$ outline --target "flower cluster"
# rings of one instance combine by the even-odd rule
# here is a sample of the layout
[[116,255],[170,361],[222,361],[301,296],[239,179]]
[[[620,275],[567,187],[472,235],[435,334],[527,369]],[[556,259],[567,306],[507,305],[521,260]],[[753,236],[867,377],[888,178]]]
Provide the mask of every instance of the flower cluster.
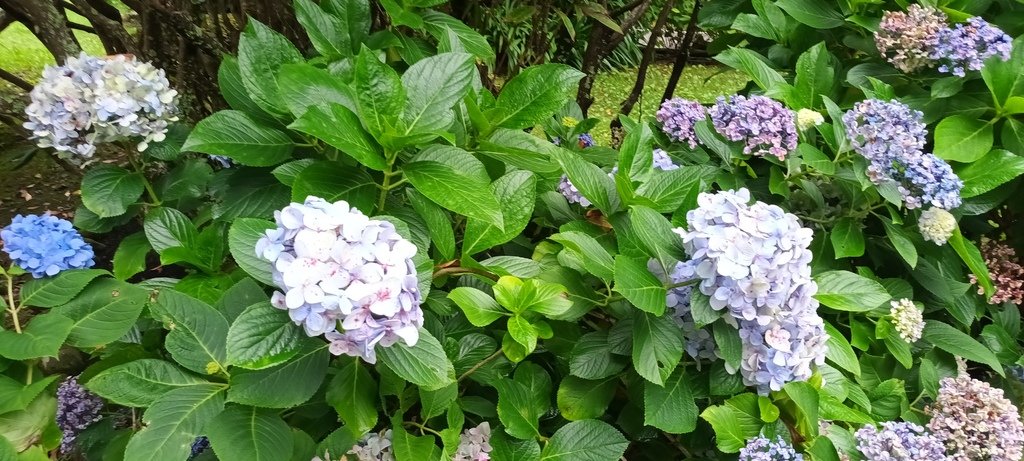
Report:
[[908,7],[907,12],[897,11],[887,11],[883,16],[875,34],[875,44],[880,53],[899,70],[908,73],[932,66],[932,53],[938,44],[940,32],[947,29],[945,14],[934,8],[914,4]]
[[[595,145],[595,141],[590,133],[580,133],[576,138],[577,142],[577,146],[582,149],[591,147]],[[556,136],[552,138],[551,142],[556,145],[561,145],[561,138]]]
[[[693,317],[691,307],[692,286],[682,286],[667,290],[666,301],[667,312],[681,330],[687,353],[694,359],[701,359],[714,360],[718,358],[718,350],[712,334],[707,327],[698,329]],[[678,262],[672,272],[666,276],[658,261],[652,259],[648,263],[648,269],[661,280],[674,284],[682,283],[693,278],[683,274],[693,274],[692,261]]]
[[901,422],[889,421],[881,423],[881,430],[873,425],[865,426],[857,431],[855,435],[858,449],[866,461],[946,461],[945,450],[941,440],[925,431],[923,427],[910,422]]
[[370,433],[363,436],[347,453],[351,457],[343,457],[343,459],[349,459],[349,461],[395,461],[395,456],[393,452],[392,437],[393,431],[389,429],[380,433]]
[[821,124],[824,123],[824,118],[821,113],[818,112],[811,109],[804,108],[797,111],[796,118],[796,122],[797,126],[800,131],[805,131]]
[[892,301],[891,304],[890,314],[892,318],[892,323],[902,340],[911,344],[917,341],[921,338],[925,324],[921,310],[909,299],[904,298],[897,301]]
[[[324,335],[331,342],[330,351],[336,355],[360,356],[369,363],[376,363],[375,346],[388,347],[400,339],[412,347],[417,341],[423,320],[415,266],[412,259],[418,248],[398,234],[392,223],[370,219],[344,201],[331,203],[310,195],[303,204],[293,203],[275,212],[276,228],[269,230],[256,244],[256,254],[271,263],[274,282],[281,290],[274,293],[271,300],[276,307],[287,310],[292,320],[303,327],[309,336]],[[336,331],[339,320],[344,331]]]
[[[992,304],[1001,304],[1005,302],[1010,302],[1017,305],[1024,303],[1024,267],[1020,263],[1013,248],[1003,243],[992,240],[986,239],[982,241],[980,249],[986,265],[989,271],[990,278],[995,288],[995,292],[988,302]],[[977,283],[977,278],[972,273],[970,277],[971,283]],[[979,286],[978,293],[984,295],[984,289]]]
[[970,17],[965,24],[958,24],[953,28],[944,28],[937,34],[937,43],[932,51],[931,58],[938,63],[937,71],[963,77],[967,70],[979,70],[983,68],[985,60],[996,55],[1003,61],[1009,61],[1012,49],[1012,38],[998,28],[991,25],[980,17]]
[[28,120],[24,125],[40,147],[53,147],[62,158],[91,158],[95,152],[96,144],[138,137],[142,139],[138,146],[139,151],[145,150],[151,141],[163,141],[169,123],[175,121],[177,92],[170,87],[164,71],[128,55],[119,55],[107,57],[92,57],[83,53],[78,57],[69,57],[64,65],[47,67],[40,82],[31,92],[31,104],[25,109]]
[[460,441],[452,461],[489,461],[491,458],[490,453],[492,448],[489,442],[491,434],[491,430],[488,422],[484,422],[475,427],[465,430],[460,436]]
[[189,459],[193,459],[197,457],[205,451],[210,447],[210,442],[207,436],[198,436],[193,442],[190,448],[191,450]]
[[37,278],[55,275],[62,271],[70,269],[88,268],[94,265],[94,252],[90,244],[86,242],[69,221],[50,215],[16,215],[10,225],[0,231],[0,237],[3,241],[3,249],[14,263]]
[[963,185],[948,163],[932,154],[923,151],[927,134],[920,111],[913,110],[901,102],[870,99],[858,103],[843,115],[847,136],[854,150],[869,161],[867,175],[876,185],[888,181],[895,181],[907,207],[911,209],[927,204],[944,209],[953,209],[961,204],[960,192]]
[[746,385],[756,385],[761,393],[780,389],[786,382],[810,379],[812,366],[824,363],[827,338],[823,321],[817,314],[818,301],[813,297],[818,287],[811,278],[811,253],[808,249],[813,236],[811,230],[802,226],[796,216],[785,212],[778,206],[757,202],[750,206],[749,190],[715,192],[698,195],[698,207],[686,213],[687,229],[675,228],[693,262],[678,267],[680,277],[703,279],[698,286],[702,293],[709,296],[711,306],[717,310],[727,308],[730,316],[725,317],[738,328],[743,345],[741,372]]
[[729,141],[745,141],[744,153],[757,156],[773,155],[781,160],[791,151],[797,147],[798,139],[794,112],[775,100],[762,96],[752,96],[748,98],[741,95],[735,95],[728,99],[720,96],[715,104],[709,111],[715,129]]
[[707,118],[705,107],[698,102],[680,98],[673,98],[663,102],[656,114],[657,121],[661,123],[662,129],[672,141],[687,143],[691,149],[697,147],[698,141],[694,128],[696,123]]
[[79,433],[101,419],[100,413],[104,404],[101,398],[91,393],[78,383],[77,377],[69,377],[59,385],[56,394],[57,399],[56,422],[62,433],[60,448],[60,453],[70,453],[74,448],[75,439]]
[[760,434],[758,437],[748,440],[746,446],[740,450],[738,461],[801,461],[804,459],[802,454],[797,453],[795,449],[788,443],[780,437],[776,437],[774,441]]
[[938,245],[944,245],[952,235],[957,226],[955,217],[947,211],[941,208],[930,208],[921,213],[918,223],[919,230],[923,238],[928,241],[931,241]]
[[[589,207],[592,203],[585,197],[580,192],[566,175],[562,175],[557,190],[566,198],[569,203],[577,203],[584,207]],[[663,171],[674,170],[680,168],[673,161],[667,152],[661,149],[654,149],[652,153],[652,163],[653,167]],[[608,176],[614,176],[618,170],[618,166],[614,165]]]
[[992,387],[988,384],[965,375],[954,378],[943,378],[936,400],[929,408],[932,418],[928,424],[928,429],[943,442],[950,461],[1019,461],[1024,455],[1024,428],[1018,410],[1003,394],[1003,390]]

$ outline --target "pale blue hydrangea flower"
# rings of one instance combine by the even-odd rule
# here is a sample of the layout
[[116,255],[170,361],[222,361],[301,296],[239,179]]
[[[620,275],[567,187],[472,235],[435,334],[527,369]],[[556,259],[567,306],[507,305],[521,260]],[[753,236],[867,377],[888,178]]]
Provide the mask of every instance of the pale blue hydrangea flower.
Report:
[[394,449],[392,442],[392,430],[389,429],[380,433],[372,432],[363,436],[357,444],[352,447],[343,458],[352,461],[395,461]]
[[698,102],[680,98],[673,98],[663,102],[656,114],[657,121],[661,123],[662,131],[666,133],[672,141],[687,143],[691,149],[696,148],[699,141],[694,130],[695,124],[707,118],[706,108]]
[[74,228],[71,222],[51,215],[17,215],[9,226],[0,231],[0,237],[3,241],[3,249],[14,263],[37,278],[56,275],[63,270],[87,268],[94,266],[94,252],[92,248]]
[[98,58],[83,53],[78,57],[69,57],[63,66],[49,66],[44,70],[42,79],[31,92],[31,103],[25,108],[28,121],[24,124],[40,147],[53,147],[61,157],[75,160],[92,157],[97,144],[134,138],[141,138],[138,148],[141,152],[148,147],[148,143],[163,141],[169,123],[177,120],[177,92],[171,88],[163,70],[128,55],[120,55]]
[[766,97],[757,95],[748,98],[741,95],[734,95],[728,99],[722,96],[718,97],[716,103],[709,111],[714,127],[722,136],[731,141],[741,141],[745,142],[744,153],[756,156],[772,155],[781,160],[790,152],[797,148],[798,138],[794,112],[776,101]]
[[[698,328],[693,317],[691,307],[691,299],[692,285],[673,288],[668,290],[666,296],[666,315],[669,315],[680,329],[684,340],[687,353],[693,358],[713,361],[718,358],[718,349],[709,327]],[[660,280],[672,284],[676,284],[693,279],[692,261],[678,262],[670,274],[666,276],[661,266],[655,259],[648,261],[648,269]]]
[[82,431],[101,419],[101,411],[104,405],[103,400],[98,396],[90,392],[78,383],[77,376],[68,378],[59,385],[56,393],[57,401],[56,421],[57,425],[62,432],[60,447],[60,452],[66,454],[74,450],[76,437]]
[[947,210],[958,207],[961,202],[960,192],[963,185],[948,163],[932,154],[923,152],[927,132],[922,121],[923,114],[897,101],[885,101],[870,99],[858,103],[842,116],[847,135],[854,150],[869,161],[867,175],[875,185],[894,180],[905,204],[910,210],[927,204]]
[[460,436],[460,441],[452,461],[490,461],[492,448],[489,442],[491,435],[491,430],[488,422],[486,421],[475,427],[464,430]]
[[774,205],[757,202],[751,205],[749,190],[715,192],[698,195],[698,207],[686,213],[687,228],[675,228],[693,262],[678,267],[680,278],[702,278],[698,289],[710,298],[710,304],[715,310],[727,309],[729,315],[725,318],[738,328],[743,347],[740,371],[746,385],[756,386],[761,393],[779,389],[788,382],[808,380],[812,374],[812,366],[824,364],[827,337],[823,321],[817,314],[818,301],[813,297],[818,288],[811,276],[809,245],[814,235],[811,230],[801,226],[797,217]]
[[802,454],[797,453],[795,449],[788,443],[779,436],[774,440],[769,439],[760,434],[758,437],[748,440],[746,446],[740,449],[738,461],[801,461],[804,459]]
[[[310,195],[303,204],[293,203],[275,212],[276,228],[268,230],[256,244],[256,254],[271,263],[274,282],[281,290],[274,293],[271,300],[276,307],[287,310],[292,320],[303,327],[308,336],[324,335],[331,343],[330,350],[335,355],[343,354],[361,357],[369,363],[376,363],[375,346],[389,347],[400,339],[411,346],[416,344],[423,321],[415,264],[412,259],[418,250],[413,244],[398,234],[392,223],[370,219],[344,201],[330,202]],[[343,331],[337,330],[339,321]]]
[[866,461],[946,461],[945,449],[941,440],[926,431],[922,426],[909,422],[902,422],[888,421],[881,423],[881,429],[873,425],[867,425],[858,430],[855,435],[858,449]]
[[983,68],[985,60],[991,57],[996,56],[1003,61],[1009,60],[1012,48],[1012,38],[997,27],[991,25],[981,17],[971,17],[964,23],[958,24],[953,28],[946,28],[940,31],[937,36],[937,42],[931,54],[931,58],[938,62],[938,71],[964,77],[967,70],[979,70]]

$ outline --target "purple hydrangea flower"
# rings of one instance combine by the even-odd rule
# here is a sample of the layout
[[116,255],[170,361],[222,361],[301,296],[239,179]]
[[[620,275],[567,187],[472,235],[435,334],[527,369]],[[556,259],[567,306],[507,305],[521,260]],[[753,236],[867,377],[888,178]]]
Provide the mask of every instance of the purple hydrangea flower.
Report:
[[907,208],[912,209],[927,204],[947,210],[958,207],[961,202],[960,191],[964,185],[944,160],[923,151],[927,134],[921,113],[897,101],[885,101],[870,99],[858,103],[843,116],[847,137],[851,142],[853,149],[869,161],[867,176],[876,184],[894,180]]
[[663,102],[656,114],[656,119],[661,123],[663,131],[668,135],[671,140],[688,144],[691,149],[696,148],[698,141],[694,128],[696,123],[707,118],[705,107],[698,102],[680,98],[673,98]]
[[856,432],[857,447],[866,461],[946,461],[945,449],[941,440],[926,431],[922,426],[909,422],[902,422],[889,421],[881,423],[881,430],[873,425],[864,426]]
[[[691,306],[691,298],[692,286],[683,286],[667,290],[666,301],[667,313],[680,329],[685,343],[687,353],[694,359],[703,359],[713,361],[718,358],[718,349],[709,327],[698,328],[693,318]],[[692,261],[678,262],[670,274],[666,275],[658,262],[652,259],[648,263],[648,269],[661,280],[674,284],[691,280],[694,272],[691,267]]]
[[979,70],[983,68],[985,60],[996,55],[1003,61],[1009,61],[1012,49],[1012,38],[997,27],[991,25],[980,17],[970,17],[965,24],[958,24],[953,28],[944,28],[938,33],[937,42],[931,54],[931,58],[938,62],[938,71],[964,77],[967,70]]
[[[324,335],[331,343],[332,354],[357,356],[375,364],[375,346],[389,347],[400,339],[410,346],[416,345],[423,320],[416,268],[412,258],[417,252],[416,246],[398,234],[392,223],[370,219],[344,201],[331,203],[310,195],[303,204],[293,203],[274,213],[277,227],[266,232],[256,245],[256,254],[271,263],[273,279],[281,290],[274,293],[271,300],[276,307],[287,310],[292,320],[303,327],[308,336]],[[343,331],[336,330],[340,321]]]
[[363,436],[347,453],[342,459],[346,459],[352,461],[395,461],[394,449],[392,442],[392,430],[389,429],[380,433],[376,433],[372,432]]
[[985,382],[974,379],[966,375],[961,375],[956,378],[943,378],[936,400],[928,409],[932,417],[927,426],[930,431],[944,443],[950,461],[1019,461],[1024,455],[1024,429],[1018,409],[1005,397],[1002,389],[994,388]]
[[209,439],[205,436],[198,436],[193,442],[191,446],[191,451],[189,459],[193,459],[201,454],[210,447]]
[[466,430],[460,435],[460,441],[452,461],[488,461],[491,459],[490,452],[493,450],[489,442],[491,435],[491,430],[488,422],[484,422],[477,426]]
[[741,95],[735,95],[728,99],[720,96],[715,104],[709,111],[715,129],[729,141],[745,141],[744,153],[756,156],[772,155],[781,160],[791,151],[797,147],[798,139],[794,113],[775,100],[762,96],[752,96],[748,98]]
[[797,452],[792,446],[780,437],[776,437],[774,441],[760,434],[758,437],[748,440],[746,446],[740,450],[738,461],[803,461],[803,456]]
[[751,205],[749,190],[715,192],[698,195],[698,207],[686,213],[687,228],[675,228],[693,261],[677,267],[681,279],[700,277],[699,291],[710,297],[710,304],[715,310],[727,309],[729,315],[725,318],[738,328],[743,347],[740,371],[746,385],[757,386],[760,393],[781,389],[786,382],[808,380],[812,374],[812,366],[824,364],[827,338],[823,321],[817,314],[818,301],[813,297],[818,288],[811,276],[809,247],[814,233],[802,226],[796,216],[785,212],[778,206],[757,202]]
[[94,266],[94,252],[90,244],[86,243],[82,237],[69,221],[50,215],[17,215],[9,226],[0,231],[0,237],[3,241],[3,249],[14,263],[37,278],[55,275],[63,270],[87,268]]
[[87,390],[77,382],[77,377],[69,377],[59,385],[56,393],[57,401],[56,422],[62,433],[60,448],[60,453],[70,453],[75,447],[74,442],[79,433],[101,419],[100,413],[104,405],[103,399]]
[[939,34],[948,28],[946,24],[947,17],[943,12],[931,7],[924,7],[915,4],[908,7],[907,12],[895,11],[885,11],[875,35],[875,44],[881,55],[898,69],[906,73],[933,66],[932,55],[939,42]]
[[594,146],[595,142],[593,138],[590,133],[583,133],[578,136],[577,140],[579,148],[588,148]]

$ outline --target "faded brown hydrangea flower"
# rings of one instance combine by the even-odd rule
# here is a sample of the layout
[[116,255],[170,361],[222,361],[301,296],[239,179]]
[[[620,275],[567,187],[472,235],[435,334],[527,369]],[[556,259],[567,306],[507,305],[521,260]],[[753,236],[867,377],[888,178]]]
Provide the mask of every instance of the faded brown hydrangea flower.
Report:
[[[1013,248],[1003,243],[988,239],[983,239],[980,249],[986,265],[989,269],[989,274],[995,289],[995,293],[988,302],[992,304],[1000,304],[1007,302],[1019,305],[1024,301],[1024,269]],[[972,274],[970,278],[972,284],[977,284],[977,278]],[[984,295],[984,290],[979,286],[978,293]]]
[[1024,428],[1017,408],[1005,397],[1001,389],[991,387],[988,383],[973,379],[965,374],[955,378],[946,378],[941,381],[938,395],[935,402],[928,408],[933,417],[927,426],[930,432],[943,441],[949,459],[953,461],[1019,461],[1024,453]]

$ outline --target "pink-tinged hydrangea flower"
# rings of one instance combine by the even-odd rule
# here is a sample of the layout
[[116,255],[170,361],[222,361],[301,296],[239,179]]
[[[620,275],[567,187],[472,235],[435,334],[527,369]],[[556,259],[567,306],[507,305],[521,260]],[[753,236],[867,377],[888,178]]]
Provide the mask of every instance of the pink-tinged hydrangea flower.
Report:
[[857,447],[863,456],[865,461],[946,461],[945,450],[941,440],[926,431],[922,426],[909,422],[901,422],[889,421],[881,423],[881,429],[873,425],[864,426],[855,433]]
[[[1004,243],[987,239],[983,239],[980,250],[988,268],[990,278],[995,288],[995,292],[988,302],[995,305],[1007,302],[1018,305],[1024,304],[1024,268],[1017,257],[1014,249]],[[971,283],[976,284],[978,279],[971,273],[970,278]],[[979,286],[978,295],[984,295],[984,289]]]
[[1012,38],[998,28],[991,25],[980,17],[970,17],[965,24],[958,24],[953,28],[944,28],[937,34],[937,42],[932,50],[931,58],[938,62],[938,71],[964,77],[967,70],[979,70],[983,68],[985,60],[991,57],[996,56],[1003,61],[1009,61],[1012,49]]
[[95,152],[96,144],[142,137],[138,147],[140,151],[145,150],[150,142],[163,141],[169,123],[177,120],[177,92],[170,87],[164,71],[127,54],[98,58],[82,53],[78,58],[69,57],[63,66],[50,66],[44,70],[42,79],[31,92],[32,101],[26,109],[27,121],[23,126],[31,132],[39,147],[53,147],[63,159],[91,158]]
[[919,230],[923,238],[938,245],[944,245],[952,235],[957,226],[955,217],[950,213],[944,209],[932,207],[921,213],[918,223]]
[[60,452],[66,454],[72,452],[75,447],[74,443],[79,433],[101,419],[101,411],[104,405],[103,400],[98,396],[90,392],[78,383],[77,376],[68,378],[59,385],[56,393],[57,401],[56,422],[62,433]]
[[752,96],[748,98],[741,95],[735,95],[728,99],[719,96],[716,103],[709,111],[714,127],[722,136],[731,141],[741,141],[745,142],[744,153],[756,156],[772,155],[781,160],[790,152],[797,147],[798,139],[794,112],[778,102],[763,96]]
[[3,242],[3,249],[14,263],[37,278],[53,276],[64,270],[87,268],[94,266],[94,251],[73,226],[71,222],[51,215],[30,215],[24,216],[19,214],[13,219],[11,224],[0,230],[0,238]]
[[946,24],[946,15],[937,9],[930,7],[924,7],[915,4],[908,7],[907,12],[895,11],[886,11],[875,34],[876,47],[885,59],[898,69],[906,73],[913,72],[933,65],[932,53],[939,42],[939,34],[948,28]]
[[[587,198],[583,196],[571,181],[566,175],[562,175],[557,190],[566,198],[569,203],[577,203],[584,207],[590,207],[592,204]],[[673,170],[679,168],[673,161],[667,152],[661,149],[654,149],[652,153],[652,164],[654,168],[664,171]],[[608,176],[614,176],[618,170],[618,166],[614,165]]]
[[491,430],[488,422],[484,422],[475,427],[465,430],[460,436],[460,441],[452,461],[489,461],[491,458],[490,453],[492,448],[489,442],[491,435]]
[[923,152],[927,132],[922,121],[923,114],[897,101],[885,101],[870,99],[858,103],[842,116],[847,136],[854,150],[869,161],[867,175],[875,185],[894,180],[907,208],[912,209],[927,204],[944,209],[953,209],[961,204],[960,191],[964,185],[947,162],[931,154]]
[[746,446],[740,449],[738,461],[801,461],[804,459],[802,454],[797,453],[795,449],[788,443],[779,436],[774,440],[769,439],[760,434],[758,437],[748,440]]
[[692,149],[698,145],[698,140],[694,128],[696,123],[707,118],[705,107],[698,102],[680,98],[673,98],[663,102],[656,114],[657,121],[661,123],[662,129],[669,137],[673,141],[685,143]]
[[926,427],[943,442],[950,461],[1020,461],[1024,453],[1024,429],[1018,409],[1004,396],[1003,391],[988,384],[965,375],[954,378],[945,378],[941,381],[937,399],[928,409],[932,418]]
[[395,456],[393,452],[392,437],[393,431],[389,429],[380,433],[370,433],[365,435],[348,451],[343,459],[350,461],[395,461]]
[[891,305],[890,314],[892,318],[892,323],[902,340],[911,344],[917,341],[921,338],[925,324],[921,310],[909,299],[904,298],[897,301],[891,301]]
[[[666,297],[667,313],[681,330],[687,353],[694,359],[704,359],[713,361],[718,358],[718,350],[711,331],[708,327],[698,328],[693,318],[691,306],[692,286],[684,286],[668,289]],[[693,270],[690,266],[693,261],[679,262],[670,274],[666,275],[658,262],[652,259],[648,263],[648,269],[661,280],[673,284],[684,282],[692,279]]]
[[700,277],[699,290],[710,297],[710,304],[715,310],[727,309],[730,315],[725,318],[738,327],[743,349],[740,372],[746,385],[755,385],[761,393],[779,389],[788,382],[806,380],[812,375],[812,366],[824,363],[827,338],[823,321],[817,314],[818,301],[813,297],[818,288],[811,276],[809,245],[814,235],[810,229],[802,227],[797,217],[776,206],[758,202],[751,205],[749,190],[699,194],[697,208],[686,213],[687,228],[675,228],[693,262],[677,267],[681,278]]
[[[344,201],[331,203],[310,195],[303,204],[295,203],[275,212],[276,228],[269,230],[256,244],[256,254],[271,263],[273,279],[281,290],[274,293],[271,300],[276,307],[287,311],[294,323],[303,326],[308,336],[324,335],[331,343],[332,354],[358,356],[370,363],[375,363],[375,346],[389,347],[400,339],[411,346],[417,343],[423,320],[415,265],[412,259],[418,248],[398,234],[391,222],[370,219]],[[343,330],[337,328],[339,321]]]

